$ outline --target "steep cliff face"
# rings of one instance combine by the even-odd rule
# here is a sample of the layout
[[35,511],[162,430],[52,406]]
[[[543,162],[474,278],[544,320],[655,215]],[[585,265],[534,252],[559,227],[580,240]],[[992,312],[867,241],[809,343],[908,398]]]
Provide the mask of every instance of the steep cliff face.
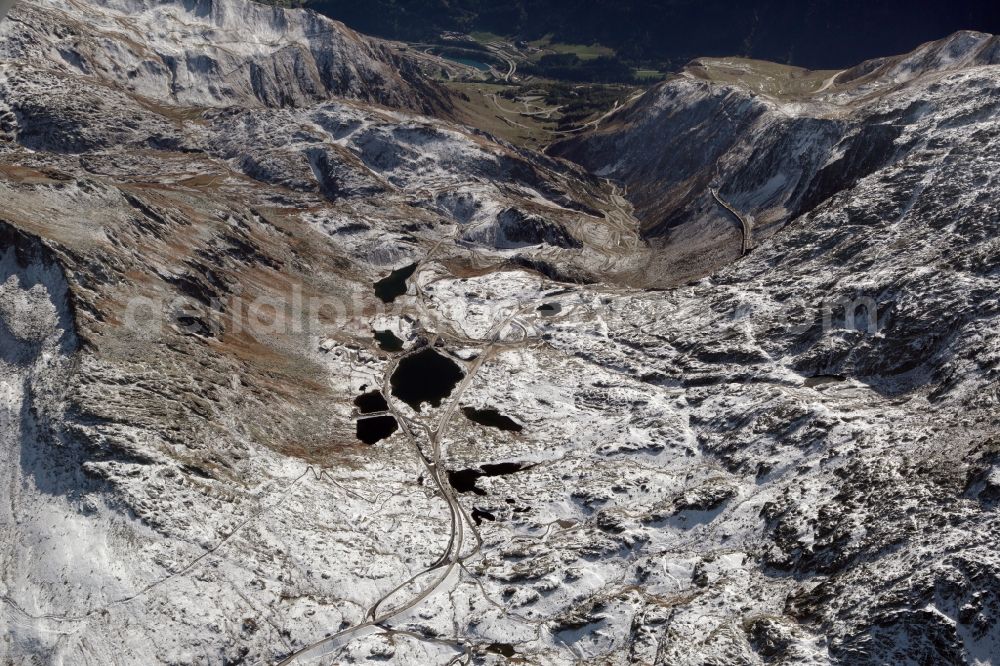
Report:
[[[24,2],[0,28],[0,529],[0,653],[13,662],[78,663],[449,663],[777,663],[870,664],[983,663],[1000,649],[999,336],[1000,71],[991,38],[963,34],[908,56],[822,74],[706,60],[591,135],[558,147],[599,169],[598,174],[411,110],[435,104],[369,41],[312,16],[241,3],[93,2]],[[755,250],[737,262],[739,223],[711,194],[753,217]],[[320,44],[307,27],[316,22],[339,33]],[[687,275],[701,278],[678,289],[645,290]],[[312,67],[324,48],[344,67]],[[164,62],[184,63],[175,86]]]
[[682,74],[660,85],[593,133],[558,143],[550,149],[626,186],[649,239],[657,249],[651,279],[658,284],[674,284],[712,272],[739,257],[739,226],[710,193],[713,187],[740,212],[754,218],[754,237],[763,239],[833,196],[931,144],[942,150],[973,148],[978,141],[953,130],[995,113],[997,89],[992,67],[1000,63],[1000,38],[965,31],[923,46],[908,55],[869,62],[842,72],[813,72],[753,61],[708,59],[695,60]]
[[336,22],[310,12],[225,0],[193,0],[189,2],[162,2],[155,0],[111,0],[93,3],[22,3],[0,40],[0,58],[50,68],[157,101],[192,107],[245,106],[300,106],[337,96],[427,113],[447,110],[447,94],[427,80],[414,63],[399,55],[384,42],[362,36]]

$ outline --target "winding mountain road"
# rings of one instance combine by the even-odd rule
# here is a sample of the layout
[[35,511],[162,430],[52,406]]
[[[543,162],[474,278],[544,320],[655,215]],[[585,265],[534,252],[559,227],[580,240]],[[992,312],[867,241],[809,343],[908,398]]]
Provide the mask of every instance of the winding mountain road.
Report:
[[[365,621],[313,643],[295,652],[280,662],[278,666],[286,666],[301,660],[329,654],[366,630],[397,631],[384,626],[387,622],[406,613],[441,591],[461,568],[464,561],[479,553],[483,541],[447,479],[443,462],[442,442],[462,398],[473,382],[481,368],[496,349],[507,346],[508,342],[503,340],[503,332],[520,316],[536,307],[535,302],[517,308],[494,326],[485,340],[485,346],[469,367],[461,383],[453,391],[434,428],[407,416],[394,404],[390,389],[392,376],[404,355],[388,363],[383,377],[382,392],[391,413],[398,421],[411,446],[417,454],[439,494],[447,502],[449,515],[449,538],[443,553],[434,563],[396,586],[371,605],[365,615]],[[417,582],[423,577],[444,568],[433,580],[408,599],[383,610],[395,596]],[[462,552],[467,540],[467,528],[477,543],[471,552],[463,556]],[[413,432],[421,429],[429,446],[429,454],[425,453]],[[467,646],[453,645],[457,649],[467,652]],[[402,631],[422,641],[426,638]],[[438,249],[435,247],[422,264]],[[418,287],[417,296],[423,298],[422,292]]]
[[741,226],[742,235],[741,256],[745,256],[752,248],[752,224],[751,219],[746,217],[740,213],[731,205],[723,199],[719,193],[717,188],[710,188],[711,193],[716,202],[737,219]]

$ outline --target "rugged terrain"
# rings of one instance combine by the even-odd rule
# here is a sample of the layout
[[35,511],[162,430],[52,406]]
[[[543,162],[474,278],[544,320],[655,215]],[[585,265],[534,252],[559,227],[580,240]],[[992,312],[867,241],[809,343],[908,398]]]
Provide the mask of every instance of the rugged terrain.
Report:
[[628,108],[610,118],[598,131],[568,139],[554,146],[550,152],[579,161],[598,174],[624,184],[654,248],[652,276],[666,286],[704,275],[731,263],[739,255],[741,227],[711,193],[715,188],[734,209],[754,218],[753,235],[760,241],[810,212],[833,195],[886,168],[921,155],[935,155],[938,168],[948,164],[947,153],[976,152],[986,139],[966,130],[997,115],[998,103],[992,74],[1000,61],[1000,39],[980,33],[961,32],[902,56],[871,61],[844,71],[816,72],[744,59],[699,59]]
[[[308,12],[223,1],[38,0],[21,3],[0,26],[0,521],[6,544],[0,553],[0,654],[7,663],[460,663],[988,663],[999,650],[1000,350],[1000,72],[996,38],[964,32],[900,58],[822,75],[732,60],[698,62],[584,136],[553,148],[584,166],[522,149],[450,120],[448,96],[407,55]],[[752,250],[742,258],[739,215],[752,218]]]

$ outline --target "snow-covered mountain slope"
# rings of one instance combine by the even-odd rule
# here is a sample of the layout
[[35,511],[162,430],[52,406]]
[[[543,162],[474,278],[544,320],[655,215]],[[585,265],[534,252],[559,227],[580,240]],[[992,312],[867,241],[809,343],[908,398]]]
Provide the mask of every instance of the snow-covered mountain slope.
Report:
[[610,119],[599,131],[557,143],[550,152],[574,159],[596,173],[624,184],[655,250],[649,272],[656,284],[671,285],[702,276],[734,260],[741,253],[741,226],[710,194],[713,188],[741,214],[753,217],[753,236],[759,241],[862,179],[933,145],[943,153],[953,149],[973,150],[979,141],[963,130],[998,114],[996,67],[1000,62],[1000,37],[962,31],[904,56],[869,62],[843,72],[813,72],[766,63],[734,59],[701,59]]
[[[666,132],[645,138],[671,147],[678,173],[698,173],[698,146],[732,143],[718,165],[719,194],[738,210],[759,215],[765,205],[803,213],[759,227],[750,255],[678,289],[643,290],[676,268],[642,242],[637,218],[617,187],[572,165],[426,115],[420,87],[353,88],[358,65],[345,66],[314,95],[309,67],[285,69],[273,81],[291,97],[261,95],[208,67],[178,88],[115,70],[116,49],[273,65],[281,39],[320,19],[240,3],[21,3],[0,27],[0,486],[0,654],[7,663],[341,663],[860,664],[988,663],[1000,648],[1000,544],[997,539],[1000,319],[1000,129],[992,106],[1000,68],[967,60],[905,81],[903,58],[802,86],[827,87],[798,103],[810,123],[820,104],[845,115],[830,153],[801,151],[811,183],[838,183],[811,206],[785,182],[747,176],[754,139],[734,125],[736,109],[794,110],[788,100],[742,99],[760,73],[710,67],[732,83],[674,81],[640,104],[687,114],[689,85],[709,110],[727,95],[730,116],[707,112],[684,141]],[[901,147],[869,170],[854,168],[862,140],[845,138],[875,123],[881,108]],[[626,178],[638,153],[605,155],[642,214],[661,205]],[[756,136],[780,175],[791,169],[775,143],[778,130]],[[87,34],[86,72],[64,55],[75,31]],[[269,45],[230,51],[224,40],[264,35]],[[736,222],[693,216],[686,228]]]

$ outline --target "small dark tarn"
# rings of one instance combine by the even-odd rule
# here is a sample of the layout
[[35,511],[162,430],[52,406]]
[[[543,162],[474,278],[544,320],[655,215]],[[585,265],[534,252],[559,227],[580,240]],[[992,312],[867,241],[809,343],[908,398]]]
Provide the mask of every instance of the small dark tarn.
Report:
[[562,309],[561,305],[556,302],[552,302],[548,303],[544,303],[536,309],[543,316],[553,316],[560,313]]
[[805,378],[804,383],[804,387],[814,387],[826,384],[842,382],[846,380],[845,375],[833,374],[823,374]]
[[471,515],[477,526],[482,524],[483,520],[486,520],[492,522],[496,520],[496,516],[490,512],[476,508],[474,508]]
[[357,420],[357,436],[359,440],[366,444],[372,445],[380,441],[389,437],[399,429],[398,423],[394,417],[390,416],[378,416],[376,417],[365,418]]
[[354,403],[362,414],[368,414],[384,412],[389,409],[388,403],[380,391],[373,391],[363,394],[354,399]]
[[498,463],[484,465],[479,469],[471,469],[448,471],[448,479],[451,486],[459,493],[474,493],[485,497],[486,492],[477,486],[478,479],[483,477],[503,476],[513,474],[528,469],[531,465],[520,463]]
[[483,475],[479,470],[465,469],[467,470],[448,471],[448,479],[451,486],[459,493],[467,493],[472,492],[478,495],[486,495],[485,491],[477,487],[477,480]]
[[407,356],[400,361],[390,380],[392,395],[406,403],[418,412],[423,402],[427,402],[438,408],[444,399],[448,397],[465,374],[457,363],[428,347],[418,352]]
[[379,346],[383,351],[392,352],[402,351],[403,347],[403,341],[390,330],[384,330],[380,331],[376,330],[374,336]]
[[396,297],[400,296],[406,293],[407,289],[406,280],[413,275],[417,267],[416,263],[410,265],[396,270],[392,272],[386,277],[376,282],[374,285],[376,295],[385,303],[392,303]]
[[524,428],[512,419],[491,408],[479,409],[471,407],[462,407],[463,414],[470,420],[481,425],[496,428],[500,430],[512,432],[521,432]]

